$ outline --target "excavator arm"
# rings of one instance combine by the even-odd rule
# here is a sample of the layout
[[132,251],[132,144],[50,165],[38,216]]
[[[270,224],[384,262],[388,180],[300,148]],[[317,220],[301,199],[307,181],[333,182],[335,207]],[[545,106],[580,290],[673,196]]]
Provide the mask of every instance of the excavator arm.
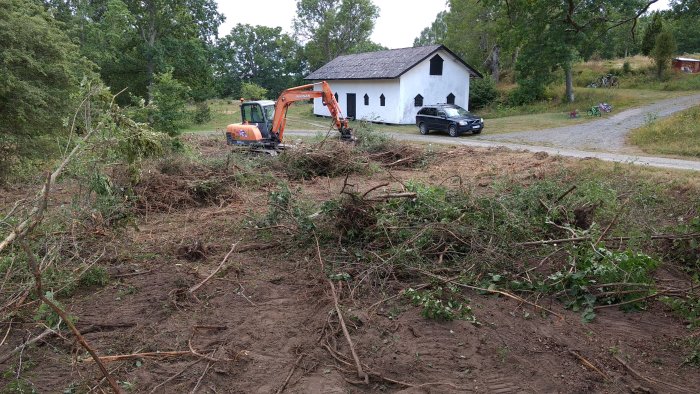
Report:
[[[348,127],[348,122],[347,118],[343,118],[339,105],[333,94],[328,83],[324,81],[316,83],[304,85],[288,89],[282,92],[275,103],[275,109],[271,132],[273,136],[278,142],[282,142],[286,123],[286,114],[290,105],[297,101],[301,101],[316,98],[321,98],[323,103],[329,110],[335,126],[341,134],[341,139],[352,139],[352,129]],[[321,90],[313,90],[315,85],[321,85]]]

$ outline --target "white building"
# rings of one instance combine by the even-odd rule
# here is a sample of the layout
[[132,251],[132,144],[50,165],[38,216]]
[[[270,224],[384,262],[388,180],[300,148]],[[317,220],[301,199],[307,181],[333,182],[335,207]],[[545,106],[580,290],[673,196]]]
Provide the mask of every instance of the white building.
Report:
[[[327,80],[336,95],[343,113],[347,117],[394,124],[413,124],[418,110],[424,105],[443,103],[456,104],[468,110],[470,78],[483,76],[442,44],[422,47],[407,48],[340,56],[308,75],[305,79],[315,81]],[[314,101],[314,115],[329,116],[328,110],[319,99]]]

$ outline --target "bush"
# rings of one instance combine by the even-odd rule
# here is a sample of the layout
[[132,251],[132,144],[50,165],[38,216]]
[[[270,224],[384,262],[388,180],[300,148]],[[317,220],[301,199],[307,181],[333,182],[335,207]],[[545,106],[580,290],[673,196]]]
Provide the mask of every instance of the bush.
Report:
[[525,80],[520,82],[519,86],[511,92],[508,98],[509,105],[516,106],[532,103],[545,97],[545,86],[537,83]]
[[151,126],[157,131],[164,132],[171,136],[175,136],[179,134],[180,130],[186,126],[187,116],[186,107],[189,88],[180,82],[172,76],[172,69],[164,73],[156,75],[153,87],[153,100],[149,113],[151,120]]
[[487,77],[488,78],[475,79],[471,82],[469,96],[470,109],[479,109],[487,106],[494,102],[499,95],[494,82],[492,79]]
[[193,120],[195,124],[203,124],[209,122],[212,118],[211,109],[207,102],[204,101],[196,104],[196,108],[193,115]]
[[265,99],[268,92],[268,90],[254,83],[248,82],[244,82],[241,87],[241,96],[246,99],[257,100]]

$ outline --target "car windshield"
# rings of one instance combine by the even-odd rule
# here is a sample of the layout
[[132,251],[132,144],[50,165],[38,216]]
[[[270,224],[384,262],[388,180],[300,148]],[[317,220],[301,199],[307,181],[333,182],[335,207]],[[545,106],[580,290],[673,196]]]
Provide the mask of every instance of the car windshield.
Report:
[[469,112],[466,110],[460,107],[448,107],[443,109],[448,117],[461,117],[468,116]]

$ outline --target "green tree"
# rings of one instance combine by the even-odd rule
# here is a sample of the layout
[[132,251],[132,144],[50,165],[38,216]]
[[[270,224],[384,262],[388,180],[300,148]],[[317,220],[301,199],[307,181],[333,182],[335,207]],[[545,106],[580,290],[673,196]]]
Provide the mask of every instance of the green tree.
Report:
[[668,67],[677,47],[673,35],[670,31],[662,30],[657,36],[655,44],[650,54],[654,60],[656,68],[657,76],[660,80],[662,77],[664,72]]
[[171,136],[177,136],[182,128],[186,127],[187,117],[186,106],[190,88],[183,84],[173,77],[171,69],[164,73],[156,74],[154,80],[152,91],[152,100],[150,104],[149,113],[150,122],[153,128],[157,131],[163,132]]
[[49,146],[46,140],[53,140],[51,146],[55,146],[55,136],[64,132],[63,121],[75,104],[75,97],[82,79],[96,77],[91,64],[81,56],[78,48],[62,30],[62,25],[47,13],[42,7],[32,0],[0,0],[0,95],[0,169],[0,179],[8,174],[8,168],[22,159],[31,157],[39,153],[45,155]]
[[268,90],[254,83],[248,82],[243,82],[241,88],[241,94],[242,98],[256,100],[261,100],[266,98]]
[[44,0],[46,7],[67,24],[69,33],[78,40],[84,54],[100,66],[100,72],[104,81],[115,91],[127,87],[133,96],[146,97],[148,102],[152,101],[154,76],[172,69],[175,78],[191,87],[191,93],[197,100],[212,95],[213,74],[211,69],[214,39],[223,17],[217,10],[216,0],[96,0],[86,1],[64,0]]
[[669,31],[672,31],[678,45],[677,49],[679,53],[696,53],[700,52],[700,34],[695,33],[700,31],[700,1],[680,0],[671,1],[672,8],[672,12],[669,19],[666,24]]
[[447,33],[447,24],[445,20],[448,13],[448,11],[440,11],[437,15],[431,26],[424,28],[418,37],[414,39],[413,47],[441,44],[444,43]]
[[305,43],[304,53],[312,70],[316,69],[338,56],[349,53],[352,48],[368,40],[374,28],[374,24],[379,12],[378,8],[369,0],[297,0],[297,16],[294,20],[294,28],[296,36]]
[[215,60],[215,67],[217,78],[217,91],[222,96],[239,96],[242,82],[250,82],[261,86],[275,95],[287,88],[299,84],[302,76],[301,46],[290,36],[283,33],[280,27],[253,26],[246,24],[238,24],[230,32],[218,42]]
[[660,12],[654,12],[651,17],[651,20],[644,33],[641,45],[641,52],[646,56],[650,56],[651,52],[655,45],[657,36],[663,29],[663,21]]
[[513,46],[519,49],[516,67],[516,77],[519,85],[516,97],[531,99],[540,97],[545,85],[551,81],[553,72],[559,69],[564,70],[567,102],[574,101],[572,66],[574,61],[579,58],[588,58],[612,30],[622,26],[633,26],[638,18],[645,13],[656,0],[603,0],[599,1],[573,0],[558,2],[547,0],[484,0],[485,5],[498,7],[506,12],[508,24],[508,30],[501,30],[501,36],[504,32],[517,42]]

